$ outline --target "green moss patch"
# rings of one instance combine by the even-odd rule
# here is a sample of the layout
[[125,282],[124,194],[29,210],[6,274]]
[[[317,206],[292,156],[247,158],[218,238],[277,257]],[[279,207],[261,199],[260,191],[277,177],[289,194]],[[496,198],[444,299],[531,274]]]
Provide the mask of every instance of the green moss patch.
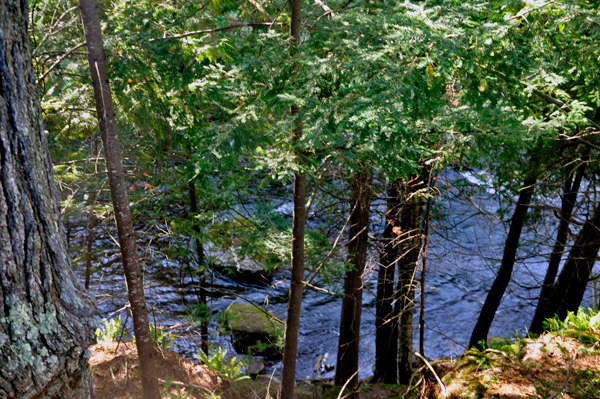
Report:
[[249,352],[254,355],[261,355],[272,358],[280,356],[283,347],[284,325],[275,315],[250,304],[241,303],[230,306],[225,317],[228,329],[232,335],[235,347],[238,352],[245,353]]

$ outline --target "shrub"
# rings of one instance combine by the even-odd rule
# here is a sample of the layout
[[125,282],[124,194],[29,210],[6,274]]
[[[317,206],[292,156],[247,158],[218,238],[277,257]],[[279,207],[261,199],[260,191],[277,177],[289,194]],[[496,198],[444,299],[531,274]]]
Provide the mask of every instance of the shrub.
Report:
[[546,320],[543,325],[546,330],[561,336],[574,338],[583,344],[592,344],[600,341],[600,336],[597,334],[600,329],[600,313],[591,309],[587,309],[580,308],[576,314],[569,311],[564,321],[559,319],[557,315],[552,318]]
[[555,332],[570,329],[581,331],[595,330],[600,328],[600,313],[590,309],[579,308],[577,315],[569,311],[564,321],[561,320],[557,315],[543,322],[543,327],[551,332]]
[[211,343],[209,350],[209,354],[207,354],[200,349],[198,349],[199,353],[198,355],[194,355],[194,357],[202,361],[208,368],[210,370],[214,372],[223,378],[232,381],[238,379],[242,373],[241,369],[246,365],[235,357],[228,361],[226,358],[227,350],[221,347],[218,347],[215,352],[213,345]]
[[102,344],[111,342],[115,341],[119,337],[123,338],[128,334],[121,327],[121,317],[120,315],[115,318],[108,320],[105,318],[103,318],[100,326],[95,332],[97,339],[98,343]]
[[171,333],[164,330],[164,326],[156,326],[152,323],[149,324],[151,338],[154,345],[160,347],[164,349],[168,349],[173,347],[172,340],[173,342],[174,337]]

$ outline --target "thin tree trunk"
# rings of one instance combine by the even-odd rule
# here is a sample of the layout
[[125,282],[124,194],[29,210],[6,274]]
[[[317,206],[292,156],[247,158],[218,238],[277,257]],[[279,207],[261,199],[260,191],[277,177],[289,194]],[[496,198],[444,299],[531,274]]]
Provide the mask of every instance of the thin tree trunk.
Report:
[[54,184],[53,168],[43,127],[38,88],[32,63],[30,39],[28,32],[28,9],[26,1],[0,0],[0,398],[62,398],[89,399],[93,393],[86,349],[95,342],[94,331],[96,325],[94,301],[83,288],[74,275],[60,213],[58,192]]
[[[206,278],[206,269],[207,265],[204,258],[204,252],[202,243],[198,237],[196,237],[196,242],[197,262],[200,281],[199,280],[200,292],[200,303],[204,305],[205,309],[207,309]],[[194,218],[199,212],[196,188],[193,180],[190,180],[188,184],[188,188],[190,199],[191,217]],[[204,353],[208,354],[208,324],[206,319],[201,320],[201,348]],[[200,236],[201,231],[200,227],[194,221],[193,230]]]
[[551,317],[556,314],[563,320],[566,316],[568,311],[576,312],[581,303],[595,263],[600,247],[600,204],[597,204],[592,217],[587,220],[577,236],[566,263],[565,264],[556,283],[556,287],[553,291],[548,301],[544,314],[544,319]]
[[[306,213],[306,172],[296,172],[294,176],[293,211],[291,269],[290,293],[287,316],[285,327],[285,340],[282,367],[281,399],[293,399],[295,381],[298,337],[302,300],[304,272],[304,237]],[[290,0],[290,32],[294,46],[298,46],[300,42],[301,14],[302,0]],[[297,117],[295,124],[294,140],[297,142],[301,139],[303,126],[301,117]],[[298,115],[299,109],[294,105],[291,110],[291,115]],[[296,154],[299,159],[301,155],[297,150]]]
[[542,324],[544,320],[545,309],[552,292],[555,288],[554,284],[566,244],[568,238],[569,226],[580,186],[586,167],[587,156],[583,156],[582,162],[576,170],[576,175],[574,180],[569,172],[565,179],[563,191],[560,218],[556,240],[550,257],[547,271],[540,295],[540,297],[529,331],[539,334],[543,331]]
[[398,211],[399,206],[398,195],[399,181],[394,181],[389,184],[387,192],[387,208],[385,216],[385,226],[383,234],[384,244],[381,255],[378,275],[376,309],[376,347],[375,380],[388,384],[395,384],[397,380],[397,369],[396,352],[391,352],[390,347],[398,337],[392,333],[397,323],[393,316],[395,266],[398,253],[397,248],[397,242],[399,226]]
[[343,385],[349,380],[348,388],[353,392],[358,386],[358,369],[361,314],[362,308],[363,276],[366,263],[371,195],[371,173],[362,172],[355,172],[353,176],[349,235],[348,254],[351,269],[346,272],[344,283],[344,294],[342,305],[338,351],[335,381],[335,385]]
[[[487,340],[487,335],[502,298],[510,281],[514,265],[521,233],[534,191],[534,186],[537,181],[536,177],[530,176],[525,179],[510,225],[508,236],[506,241],[500,269],[489,292],[469,341],[469,347],[475,346],[482,349],[484,348],[478,342]],[[536,156],[531,158],[530,167],[534,168]]]
[[140,365],[143,393],[144,399],[160,399],[160,395],[154,359],[155,353],[150,335],[142,275],[138,264],[137,251],[122,161],[111,94],[107,74],[107,69],[97,1],[93,0],[80,0],[80,6],[88,52],[88,60],[90,68],[99,125],[104,149],[109,182],[123,261],[129,299],[132,309],[134,330]]

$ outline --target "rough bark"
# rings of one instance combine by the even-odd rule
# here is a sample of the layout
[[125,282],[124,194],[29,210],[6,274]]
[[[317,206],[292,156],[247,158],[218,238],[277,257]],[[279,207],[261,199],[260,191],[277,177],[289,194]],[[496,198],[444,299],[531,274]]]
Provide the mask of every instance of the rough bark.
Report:
[[[532,174],[524,180],[523,185],[510,225],[509,231],[506,242],[500,268],[489,292],[469,341],[469,347],[475,346],[482,350],[483,348],[478,342],[487,340],[488,332],[496,312],[500,304],[502,298],[510,281],[517,253],[519,241],[526,217],[534,191],[534,186],[537,180]],[[535,157],[532,157],[531,167],[535,167]]]
[[[203,246],[201,241],[196,236],[196,247],[198,271],[200,282],[199,280],[200,296],[200,303],[207,307],[206,282],[206,270],[207,264],[205,261]],[[190,198],[191,217],[194,218],[199,212],[196,188],[193,180],[190,180],[188,184],[188,190]],[[208,325],[207,320],[201,320],[201,349],[208,354]],[[200,227],[194,222],[193,229],[198,236],[201,231]]]
[[106,162],[109,183],[117,227],[118,236],[122,255],[129,300],[131,306],[134,331],[139,358],[144,399],[160,399],[160,395],[154,360],[155,354],[149,330],[148,317],[144,293],[143,281],[138,262],[134,231],[121,155],[121,151],[117,133],[115,113],[113,108],[112,97],[107,75],[107,68],[99,16],[98,5],[95,0],[80,0],[80,7],[88,53],[88,58],[97,113]]
[[597,204],[592,218],[588,219],[578,234],[564,267],[559,276],[554,289],[551,294],[543,314],[543,319],[551,317],[556,314],[563,320],[566,316],[568,311],[577,312],[580,305],[592,272],[600,247],[600,204]]
[[[294,395],[298,338],[304,280],[304,242],[306,214],[305,210],[306,198],[306,172],[297,172],[294,176],[293,211],[291,266],[290,294],[285,329],[285,339],[282,366],[282,379],[280,395],[280,399],[292,399]],[[290,0],[290,31],[293,45],[296,46],[300,44],[301,14],[302,0]],[[303,133],[302,118],[298,117],[295,122],[294,141],[300,140]],[[293,106],[291,110],[291,115],[297,115],[299,111],[298,107]],[[301,159],[302,154],[297,151],[298,158]]]
[[566,175],[563,191],[559,225],[557,231],[557,237],[550,257],[546,275],[545,276],[537,307],[529,330],[530,332],[540,334],[543,330],[542,324],[544,320],[545,311],[548,301],[552,294],[555,288],[554,284],[562,258],[568,237],[569,227],[573,210],[575,205],[578,193],[583,176],[585,172],[587,156],[586,156],[583,163],[576,169],[576,174],[574,180],[570,172]]
[[13,398],[28,399],[91,398],[88,346],[95,342],[95,304],[75,278],[69,258],[65,232],[60,217],[58,196],[53,180],[52,165],[42,124],[42,118],[35,75],[33,70],[28,32],[28,7],[26,1],[0,0],[0,398]]
[[383,234],[384,244],[382,249],[378,274],[376,308],[376,347],[375,380],[388,384],[395,384],[397,380],[397,363],[396,352],[389,350],[398,337],[392,333],[397,322],[393,317],[394,285],[396,259],[398,255],[397,242],[399,226],[398,211],[399,204],[398,197],[398,188],[399,182],[395,181],[389,184],[387,192],[387,207],[385,217],[385,226]]
[[371,194],[371,174],[366,172],[357,172],[353,175],[349,237],[348,252],[350,268],[345,275],[340,327],[340,331],[335,381],[335,385],[343,385],[349,380],[348,388],[353,392],[358,384],[358,369],[360,329],[362,304],[363,278],[367,255],[368,236]]

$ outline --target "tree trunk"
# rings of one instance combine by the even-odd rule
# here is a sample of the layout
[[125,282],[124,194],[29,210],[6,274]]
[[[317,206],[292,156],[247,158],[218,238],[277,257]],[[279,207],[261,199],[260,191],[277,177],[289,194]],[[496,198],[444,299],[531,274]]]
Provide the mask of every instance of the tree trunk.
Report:
[[74,276],[69,256],[65,233],[60,215],[58,194],[54,185],[52,164],[43,127],[36,80],[32,65],[30,40],[28,34],[28,9],[26,1],[0,0],[0,398],[39,399],[62,398],[86,399],[91,397],[91,378],[88,363],[89,353],[85,351],[95,340],[93,332],[96,326],[94,302]]
[[[510,280],[516,257],[519,241],[526,216],[534,190],[534,186],[537,181],[537,177],[529,176],[524,181],[515,211],[511,220],[508,236],[505,245],[503,257],[501,263],[500,269],[486,299],[475,327],[472,333],[468,346],[483,349],[479,342],[487,340],[487,335],[496,312]],[[535,162],[536,156],[531,158],[530,167],[535,167]]]
[[529,331],[538,334],[543,331],[542,324],[544,320],[545,309],[552,292],[555,288],[554,284],[566,244],[568,238],[569,226],[576,201],[579,189],[586,167],[587,156],[584,156],[583,161],[576,170],[575,179],[572,179],[571,172],[575,172],[573,169],[566,175],[563,191],[560,218],[556,240],[550,257],[547,271],[542,288],[539,301]]
[[80,7],[88,52],[88,60],[90,68],[97,113],[105,156],[109,183],[126,278],[129,299],[132,310],[132,317],[140,365],[143,393],[144,399],[160,399],[160,395],[154,360],[155,354],[149,330],[148,319],[142,277],[138,263],[137,252],[132,219],[122,163],[120,146],[118,139],[115,116],[107,74],[107,69],[97,2],[93,0],[80,0]]
[[[421,265],[420,288],[419,322],[419,353],[424,356],[424,342],[425,320],[425,292],[426,270],[427,253],[429,238],[430,218],[431,214],[432,196],[431,190],[435,185],[437,178],[437,171],[432,178],[430,177],[429,185],[427,189],[427,194],[429,194],[425,211],[422,232],[423,230],[422,236],[423,242],[422,246]],[[429,176],[431,176],[431,170],[429,171]]]
[[415,279],[420,247],[420,223],[422,207],[421,202],[416,194],[422,189],[427,178],[424,172],[423,174],[413,178],[404,185],[403,197],[400,220],[401,234],[400,255],[398,261],[398,269],[399,279],[396,294],[396,300],[399,307],[398,315],[399,319],[398,342],[397,352],[398,356],[398,379],[401,384],[408,384],[412,375],[413,341],[413,321],[415,290]]
[[344,283],[344,294],[342,305],[338,351],[335,381],[335,385],[343,385],[350,379],[348,387],[353,392],[358,386],[358,369],[360,329],[362,304],[363,276],[366,263],[371,195],[371,174],[364,172],[355,172],[353,178],[349,235],[348,256],[351,269],[346,272]]
[[[205,309],[207,309],[206,280],[206,269],[207,265],[205,261],[203,247],[202,243],[198,237],[196,237],[196,246],[198,271],[200,280],[199,284],[200,288],[200,303],[204,305]],[[190,199],[191,217],[195,218],[199,213],[196,188],[193,180],[190,180],[188,184],[188,188]],[[201,348],[204,353],[208,354],[208,324],[206,318],[201,321]],[[201,230],[195,221],[192,229],[200,236]]]
[[552,292],[543,315],[543,319],[549,318],[556,314],[563,320],[566,316],[568,311],[576,312],[581,303],[588,282],[600,248],[600,202],[594,211],[592,218],[588,219],[577,236],[566,263],[556,283],[556,288]]
[[[385,216],[385,226],[383,234],[384,243],[380,260],[377,285],[376,316],[376,347],[375,380],[388,384],[395,384],[397,380],[397,356],[395,351],[390,351],[390,347],[397,339],[397,320],[393,316],[395,266],[398,253],[397,232],[399,228],[398,211],[399,204],[398,197],[399,181],[394,181],[389,184],[387,192],[387,208]],[[396,335],[392,334],[396,325]]]
[[[295,381],[298,337],[302,300],[304,272],[304,235],[306,214],[305,210],[306,202],[306,172],[296,172],[294,176],[293,215],[292,241],[290,294],[285,329],[285,340],[282,367],[281,399],[293,399]],[[290,32],[293,44],[297,46],[300,42],[301,14],[302,0],[290,0]],[[294,142],[300,140],[302,136],[302,119],[298,117],[295,123]],[[298,114],[299,110],[295,105],[291,109],[292,116]],[[296,155],[301,155],[297,150]]]

